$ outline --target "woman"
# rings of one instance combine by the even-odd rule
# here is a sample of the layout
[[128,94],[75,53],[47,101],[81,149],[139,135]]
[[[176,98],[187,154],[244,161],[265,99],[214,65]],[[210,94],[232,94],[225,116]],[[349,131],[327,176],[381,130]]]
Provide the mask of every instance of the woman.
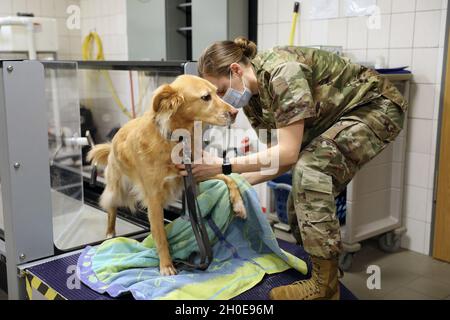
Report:
[[[289,222],[298,241],[311,256],[313,265],[312,278],[289,285],[273,289],[270,294],[271,299],[338,299],[338,258],[341,251],[340,227],[336,214],[335,197],[342,191],[361,167],[378,154],[397,136],[403,127],[404,115],[408,105],[397,89],[375,71],[351,62],[347,59],[322,50],[298,47],[277,47],[256,55],[256,45],[244,38],[238,38],[234,41],[224,41],[215,43],[206,49],[199,60],[199,74],[217,86],[219,95],[236,107],[244,107],[244,111],[254,129],[276,129],[278,144],[256,154],[230,159],[232,172],[242,173],[252,185],[272,179],[292,168],[293,186],[288,204]],[[194,166],[193,173],[198,178],[206,178],[222,172],[222,164],[219,160],[212,164],[199,164]],[[260,171],[265,167],[264,160],[279,154],[279,169],[276,174],[268,175]]]

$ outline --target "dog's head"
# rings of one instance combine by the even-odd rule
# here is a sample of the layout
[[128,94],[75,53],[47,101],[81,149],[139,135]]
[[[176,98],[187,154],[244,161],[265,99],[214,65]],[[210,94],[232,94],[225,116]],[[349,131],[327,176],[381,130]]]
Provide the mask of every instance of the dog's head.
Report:
[[152,110],[154,114],[154,118],[163,136],[167,136],[172,130],[180,128],[191,128],[195,121],[201,121],[209,124],[222,126],[233,123],[239,111],[223,100],[216,94],[217,88],[208,81],[199,77],[187,75],[180,76],[170,84],[165,84],[161,86],[155,91],[152,104]]

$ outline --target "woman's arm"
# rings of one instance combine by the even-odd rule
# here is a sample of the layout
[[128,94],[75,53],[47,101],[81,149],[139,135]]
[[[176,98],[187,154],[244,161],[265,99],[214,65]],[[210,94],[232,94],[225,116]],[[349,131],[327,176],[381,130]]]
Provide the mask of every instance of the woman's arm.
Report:
[[276,178],[286,172],[290,170],[292,166],[287,166],[283,167],[280,167],[278,171],[274,174],[263,174],[260,172],[247,172],[242,174],[242,178],[243,177],[252,185],[256,185]]
[[269,169],[275,169],[277,170],[282,167],[291,166],[297,162],[303,138],[304,124],[304,120],[300,120],[288,126],[278,129],[277,130],[277,136],[278,144],[263,151],[245,156],[238,157],[230,159],[232,166],[233,172],[239,173],[260,171]]
[[[262,177],[252,179],[264,181],[265,177],[276,176],[281,167],[288,167],[293,165],[298,159],[303,138],[304,124],[304,120],[299,120],[283,128],[277,129],[277,136],[278,144],[258,153],[229,159],[232,166],[232,171],[236,173],[254,172],[258,172]],[[218,158],[214,161],[210,160],[200,164],[192,164],[192,173],[197,180],[203,180],[215,175],[222,173],[222,159]],[[178,168],[181,169],[180,174],[184,176],[187,175],[183,165],[177,165]],[[265,179],[270,181],[270,178]]]

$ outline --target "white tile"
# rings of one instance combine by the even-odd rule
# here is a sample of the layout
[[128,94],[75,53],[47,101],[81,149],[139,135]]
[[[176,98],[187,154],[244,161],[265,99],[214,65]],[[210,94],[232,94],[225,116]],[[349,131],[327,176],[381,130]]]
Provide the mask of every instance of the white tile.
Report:
[[439,132],[438,131],[439,127],[437,126],[439,125],[437,120],[433,120],[431,136],[431,142],[430,153],[431,155],[435,155],[437,151],[437,140]]
[[303,46],[310,45],[312,45],[311,34],[311,21],[309,20],[301,20],[297,27],[296,36],[296,44]]
[[380,9],[380,13],[383,14],[387,14],[392,12],[392,0],[377,0],[377,5]]
[[263,4],[263,22],[264,24],[269,23],[275,23],[277,22],[278,14],[278,0],[262,0]]
[[12,14],[15,15],[19,12],[26,12],[27,10],[27,5],[26,0],[15,0],[13,1],[12,2]]
[[441,84],[445,72],[444,65],[444,48],[437,48],[438,54],[436,66],[436,81],[435,79],[436,84]]
[[439,46],[440,31],[441,25],[441,11],[431,11],[427,12],[418,12],[416,13],[414,33],[414,47],[435,47]]
[[368,30],[366,22],[368,18],[364,17],[354,17],[350,18],[349,17],[347,35],[348,40],[347,47],[349,50],[354,49],[363,49],[367,48]]
[[431,10],[438,10],[442,9],[442,0],[417,0],[416,11]]
[[393,13],[404,12],[411,12],[415,11],[416,0],[392,0],[392,11]]
[[41,12],[43,16],[48,17],[55,17],[55,0],[41,0]]
[[391,15],[380,15],[379,18],[379,24],[375,27],[369,28],[368,33],[368,48],[389,48],[389,39],[390,29]]
[[405,189],[404,200],[405,210],[405,214],[407,218],[411,218],[420,221],[426,222],[426,216],[428,193],[428,189],[411,186],[407,186]]
[[391,18],[390,43],[390,48],[408,48],[412,47],[413,42],[414,20],[414,13],[403,13],[399,14],[393,14]]
[[437,68],[438,48],[414,48],[413,51],[413,65],[412,69],[413,77],[414,82],[419,83],[426,83],[431,84],[435,83],[436,79],[437,72]]
[[70,54],[70,40],[68,36],[59,36],[58,39],[59,48],[59,52],[57,53],[66,54]]
[[63,0],[56,0],[54,4],[55,4],[55,13],[56,17],[62,18],[66,17],[67,2]]
[[411,69],[412,63],[412,49],[389,49],[389,67],[392,68],[407,66]]
[[103,0],[103,12],[105,12],[105,14],[111,16],[115,14],[115,9],[114,2],[110,0]]
[[262,44],[263,50],[269,49],[277,44],[278,40],[277,38],[278,34],[277,24],[266,24],[264,25],[263,26],[263,39]]
[[426,214],[426,218],[425,222],[430,223],[432,222],[433,214],[433,199],[434,193],[433,189],[428,189],[427,192],[427,205]]
[[329,21],[328,36],[328,44],[334,46],[341,46],[345,48],[347,45],[347,35],[348,19],[344,18],[341,18],[337,19],[330,19]]
[[440,32],[439,41],[439,47],[444,47],[446,35],[446,30],[447,30],[446,26],[447,20],[447,11],[445,10],[441,10],[441,16],[440,20],[441,26],[440,24],[440,29],[439,34]]
[[[290,22],[292,21],[293,11],[295,0],[278,0],[278,22]],[[259,4],[263,2],[259,1],[258,4]]]
[[38,17],[41,16],[41,0],[27,0],[26,7],[27,5],[27,12],[32,13],[36,16]]
[[257,23],[258,25],[262,25],[263,23],[263,10],[264,2],[262,1],[258,1],[257,6]]
[[387,49],[368,49],[367,52],[367,59],[365,59],[369,62],[373,62],[376,68],[384,68],[388,67],[389,63],[388,58],[389,60],[389,50]]
[[70,44],[70,53],[73,55],[80,55],[81,53],[81,37],[77,36],[71,36],[70,38],[69,36]]
[[410,100],[409,117],[414,118],[429,119],[433,119],[434,112],[435,106],[435,102],[436,86],[431,84],[411,84],[410,91]]
[[290,34],[291,24],[289,23],[279,23],[278,26],[278,30],[277,45],[285,45],[289,44],[289,40]]
[[428,179],[428,189],[432,189],[434,188],[434,184],[435,168],[436,168],[435,164],[436,158],[434,154],[430,154],[430,161]]
[[425,227],[424,244],[423,254],[428,255],[430,254],[431,233],[431,223],[427,223]]
[[0,1],[0,14],[6,15],[10,15],[13,14],[12,7],[12,0],[4,0]]
[[425,244],[424,240],[426,223],[421,221],[413,220],[415,219],[405,218],[405,225],[407,229],[406,234],[402,238],[401,242],[401,246],[406,249],[421,253],[424,252],[424,248]]
[[126,15],[121,14],[116,16],[114,21],[116,24],[116,29],[118,30],[117,34],[122,35],[126,35],[127,33],[127,19]]
[[66,25],[66,19],[64,18],[56,18],[57,26],[58,35],[69,35],[69,31]]
[[413,152],[430,154],[431,150],[431,144],[430,146],[433,120],[416,119],[412,118],[413,119],[409,119],[408,124],[407,151],[409,152]]
[[435,103],[433,116],[433,120],[438,120],[441,106],[441,86],[439,83],[435,88]]
[[92,0],[93,4],[93,9],[94,15],[92,16],[97,17],[101,17],[102,13],[102,4],[101,0]]
[[[309,20],[312,18],[312,11],[314,10],[313,6],[314,4],[314,0],[305,0],[300,2],[300,17],[304,19]],[[282,1],[284,0],[279,0]]]
[[356,63],[361,62],[365,62],[367,58],[367,51],[366,49],[363,49],[359,50],[348,50],[344,51],[344,55],[348,57],[352,62]]
[[328,20],[312,20],[311,23],[311,42],[315,45],[328,45]]
[[406,152],[406,161],[405,184],[424,188],[428,188],[429,171],[430,155],[421,153]]
[[258,25],[257,30],[257,47],[258,51],[262,51],[263,49],[263,44],[262,46],[263,38],[263,25]]

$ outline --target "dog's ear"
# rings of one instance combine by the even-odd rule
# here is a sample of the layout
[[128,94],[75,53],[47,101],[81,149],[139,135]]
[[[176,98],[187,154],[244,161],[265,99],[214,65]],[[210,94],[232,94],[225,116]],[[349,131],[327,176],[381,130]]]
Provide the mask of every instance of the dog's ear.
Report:
[[166,113],[171,115],[175,113],[179,107],[183,104],[184,100],[183,96],[181,95],[174,89],[168,84],[163,84],[156,90],[153,99],[152,103],[153,111],[156,113]]

